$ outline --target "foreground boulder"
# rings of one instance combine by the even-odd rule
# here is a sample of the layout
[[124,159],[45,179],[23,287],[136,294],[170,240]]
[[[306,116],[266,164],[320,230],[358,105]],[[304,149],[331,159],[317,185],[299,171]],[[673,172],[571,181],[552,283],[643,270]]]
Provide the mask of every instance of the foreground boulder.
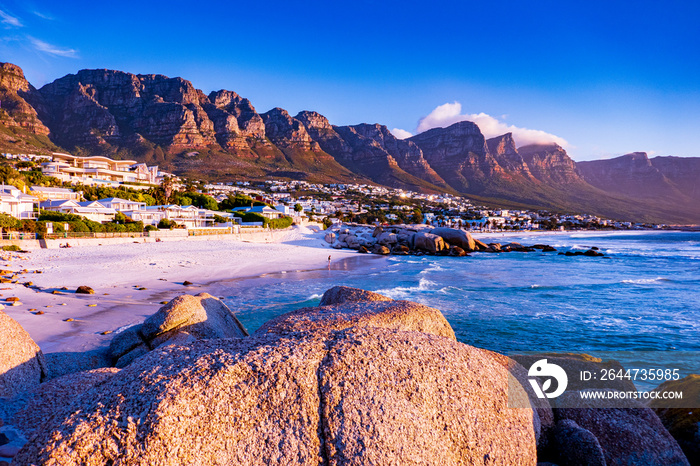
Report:
[[653,400],[648,404],[656,413],[669,432],[676,440],[692,466],[700,466],[700,375],[692,374],[680,380],[665,382],[655,389],[656,392],[682,392],[683,398],[679,400],[666,400],[662,398]]
[[636,389],[633,382],[624,378],[611,380],[599,380],[602,378],[597,378],[593,380],[582,381],[580,374],[585,371],[592,373],[600,373],[605,370],[624,371],[623,367],[617,360],[604,360],[587,354],[567,353],[534,354],[511,355],[511,357],[528,369],[537,361],[541,359],[546,358],[548,362],[558,365],[566,371],[568,378],[568,383],[567,390],[574,391],[597,388],[598,389],[612,389],[622,391],[635,391]]
[[515,465],[536,463],[531,411],[507,408],[507,370],[478,350],[445,338],[414,332],[359,327],[330,333],[199,341],[187,346],[169,346],[153,351],[86,393],[72,407],[72,414],[44,425],[14,460],[14,464],[106,465],[115,462],[138,465],[208,464],[485,464]]
[[189,295],[178,296],[160,309],[141,324],[131,327],[117,334],[110,343],[109,354],[117,367],[124,367],[137,358],[144,355],[154,348],[166,344],[184,344],[199,339],[224,338],[240,338],[249,335],[244,327],[222,301],[206,293],[202,293],[195,296]]
[[34,388],[47,377],[48,372],[42,351],[25,330],[13,319],[0,310],[0,398],[9,398]]
[[[665,428],[653,410],[631,400],[625,402],[626,406],[636,404],[636,408],[599,407],[607,404],[597,400],[582,399],[578,391],[567,392],[557,399],[557,404],[568,407],[555,409],[555,415],[560,420],[572,420],[580,427],[589,431],[596,437],[603,451],[607,466],[639,465],[689,466],[688,461],[678,444]],[[606,403],[613,407],[616,403],[611,401]],[[560,457],[565,456],[567,452],[559,452]]]
[[588,430],[581,427],[575,422],[569,419],[565,419],[558,422],[552,433],[552,439],[553,447],[558,453],[557,461],[561,464],[572,466],[606,466],[605,455],[596,437]]
[[[411,321],[402,301],[341,301],[352,294],[338,289],[327,298],[328,306],[282,316],[267,328],[276,332],[259,332],[249,338],[204,340],[157,348],[108,379],[87,390],[65,411],[71,414],[50,418],[16,456],[13,465],[46,464],[76,465],[275,464],[330,464],[334,465],[397,464],[438,464],[535,465],[536,457],[532,409],[513,409],[508,406],[509,370],[490,353],[447,338],[406,328],[441,328],[444,318],[431,308],[415,309],[420,316]],[[400,322],[400,328],[380,328],[385,322]]]
[[24,434],[28,438],[44,423],[53,416],[64,418],[71,413],[65,409],[70,406],[75,396],[107,380],[120,370],[115,368],[104,368],[74,373],[69,375],[57,378],[41,385],[29,396],[26,405],[13,416],[13,423],[21,429]]

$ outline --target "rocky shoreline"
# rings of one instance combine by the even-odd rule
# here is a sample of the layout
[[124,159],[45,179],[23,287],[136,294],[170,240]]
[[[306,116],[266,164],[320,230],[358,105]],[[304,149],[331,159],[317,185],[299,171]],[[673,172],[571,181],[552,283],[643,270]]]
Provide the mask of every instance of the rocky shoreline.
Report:
[[[532,356],[506,356],[460,343],[440,311],[417,303],[394,300],[373,292],[336,286],[326,291],[319,306],[299,309],[270,320],[250,336],[226,305],[210,294],[179,295],[142,323],[117,333],[102,358],[74,352],[58,364],[59,359],[46,357],[21,327],[0,310],[0,416],[7,425],[0,427],[0,457],[12,458],[12,465],[57,464],[63,465],[298,464],[342,464],[635,465],[697,465],[697,412],[631,403],[624,408],[595,406],[583,403],[575,408],[536,397],[527,379]],[[584,355],[560,355],[556,362],[573,364],[577,370],[595,370],[620,366]],[[700,376],[664,384],[656,390],[673,390],[682,387],[692,396],[700,391]],[[629,390],[629,381],[596,384],[595,390]],[[571,397],[584,387],[573,385]]]
[[[492,242],[487,244],[473,237],[470,232],[461,229],[442,227],[435,228],[428,225],[412,225],[374,226],[351,223],[346,223],[328,230],[324,239],[333,249],[352,249],[362,253],[371,253],[381,255],[434,255],[460,257],[468,256],[473,252],[501,253],[514,252],[557,252],[557,248],[544,244],[537,244],[526,246],[516,242],[502,243]],[[596,246],[584,251],[573,251],[559,252],[560,255],[571,256],[603,257],[604,255]]]

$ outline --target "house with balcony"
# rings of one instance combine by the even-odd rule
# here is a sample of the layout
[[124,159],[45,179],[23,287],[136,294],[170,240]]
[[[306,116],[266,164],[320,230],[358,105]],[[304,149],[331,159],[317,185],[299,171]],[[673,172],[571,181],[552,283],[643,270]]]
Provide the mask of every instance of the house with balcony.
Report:
[[[147,224],[156,225],[162,219],[173,221],[180,225],[184,225],[187,228],[195,228],[210,227],[214,226],[214,216],[217,212],[192,206],[166,205],[160,205],[156,206],[148,206],[141,210],[126,212],[123,213],[136,221],[140,220]],[[155,223],[146,222],[150,212],[152,219]],[[156,217],[159,220],[155,221]]]
[[90,201],[78,202],[74,200],[50,200],[40,203],[40,209],[43,210],[59,212],[66,214],[72,214],[81,216],[93,221],[104,223],[114,220],[117,210],[106,207],[97,201]]
[[32,186],[30,192],[30,194],[36,197],[41,202],[49,200],[73,200],[78,201],[81,194],[70,189],[54,187]]
[[232,212],[247,213],[256,213],[261,215],[269,219],[275,219],[281,217],[284,213],[268,206],[254,206],[252,207],[242,207],[234,208]]
[[34,206],[38,206],[39,201],[36,197],[26,194],[14,186],[6,185],[0,186],[0,212],[10,215],[18,219],[37,219],[37,213]]
[[138,163],[134,160],[115,160],[101,156],[80,157],[62,153],[54,153],[52,161],[41,164],[43,174],[54,177],[62,181],[77,184],[93,185],[104,184],[115,186],[126,183],[139,184],[159,184],[162,180],[162,175],[157,166],[148,167],[145,163]]

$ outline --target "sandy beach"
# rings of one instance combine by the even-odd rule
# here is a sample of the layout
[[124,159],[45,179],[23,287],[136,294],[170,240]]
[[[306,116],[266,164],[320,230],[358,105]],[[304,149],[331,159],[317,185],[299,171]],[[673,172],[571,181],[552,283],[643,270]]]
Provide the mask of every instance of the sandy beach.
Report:
[[[158,310],[162,303],[184,293],[193,294],[210,291],[209,285],[221,280],[257,276],[265,273],[308,270],[326,268],[329,253],[334,262],[356,255],[355,251],[330,249],[321,234],[310,228],[296,227],[279,235],[271,243],[269,236],[231,237],[211,237],[189,238],[177,241],[149,242],[138,241],[122,244],[99,244],[57,249],[37,249],[25,253],[5,252],[2,269],[16,273],[15,282],[0,284],[0,300],[5,306],[4,311],[21,325],[39,345],[45,353],[92,350],[109,344],[114,332],[125,326],[140,322]],[[74,293],[82,285],[91,287],[95,293],[91,295]],[[14,297],[19,298],[19,306],[5,300]],[[193,285],[182,285],[187,280]]]
[[[329,253],[335,262],[358,255],[354,250],[331,250],[317,227],[295,227],[289,231],[238,236],[180,238],[158,242],[141,238],[121,244],[110,244],[105,240],[73,241],[71,248],[34,249],[26,253],[5,252],[2,269],[16,274],[13,283],[0,284],[0,303],[5,305],[4,311],[23,326],[44,352],[87,351],[108,345],[115,332],[124,327],[140,322],[153,313],[165,302],[183,293],[194,294],[205,292],[216,294],[218,282],[285,271],[294,272],[326,268]],[[502,242],[513,236],[532,236],[533,240],[543,232],[484,232],[474,234],[475,238]],[[90,286],[96,293],[91,295],[76,294],[75,290],[81,285]],[[19,304],[8,303],[6,298],[19,298]],[[185,280],[193,284],[184,286]]]

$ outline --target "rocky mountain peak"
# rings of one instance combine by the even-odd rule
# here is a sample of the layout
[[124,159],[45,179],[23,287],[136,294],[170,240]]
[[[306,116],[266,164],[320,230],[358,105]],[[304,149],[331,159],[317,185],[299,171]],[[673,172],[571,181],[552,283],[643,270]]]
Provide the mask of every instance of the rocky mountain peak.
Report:
[[526,177],[531,179],[532,175],[517,149],[511,132],[503,135],[488,139],[486,143],[488,151],[491,155],[503,169]]
[[500,156],[512,154],[517,153],[516,145],[511,132],[489,139],[486,142],[490,153],[495,156]]
[[21,128],[33,134],[45,136],[49,134],[49,130],[40,119],[35,108],[28,100],[32,100],[39,107],[41,103],[36,93],[36,89],[27,81],[21,68],[11,63],[0,63],[0,123],[9,127]]
[[[302,122],[310,133],[312,133],[312,129],[316,132],[324,132],[333,131],[332,126],[327,118],[319,113],[314,111],[301,111],[294,117],[298,120]],[[314,139],[317,138],[313,135]]]
[[532,175],[540,181],[556,183],[571,183],[583,181],[578,170],[575,162],[571,159],[563,148],[555,143],[550,143],[546,144],[533,144],[520,147],[518,151]]
[[260,115],[265,125],[266,136],[275,144],[287,147],[293,145],[297,146],[304,149],[310,149],[313,141],[306,129],[303,123],[299,120],[290,116],[288,112],[282,108],[276,107],[269,111]]
[[18,91],[27,92],[30,90],[31,86],[25,77],[22,69],[16,65],[9,63],[0,63],[0,87],[1,87],[9,91],[20,92]]

